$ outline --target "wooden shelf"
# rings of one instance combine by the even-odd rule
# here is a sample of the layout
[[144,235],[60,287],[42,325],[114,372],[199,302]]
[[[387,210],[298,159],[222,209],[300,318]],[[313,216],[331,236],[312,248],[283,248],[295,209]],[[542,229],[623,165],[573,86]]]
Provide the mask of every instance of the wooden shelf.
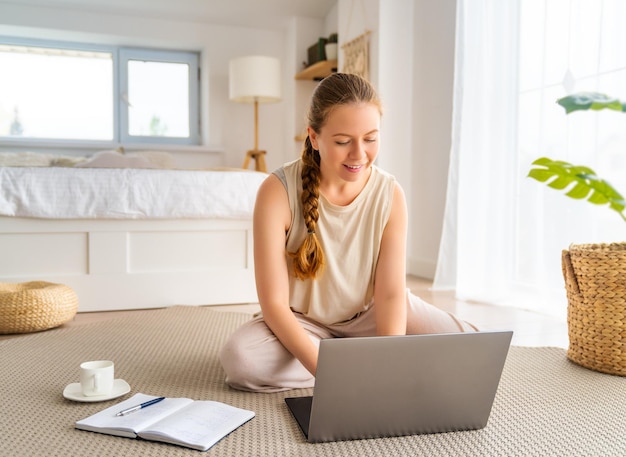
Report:
[[324,78],[332,73],[337,71],[337,60],[326,60],[324,61],[316,62],[316,63],[306,68],[300,72],[296,74],[295,79],[298,80],[320,80]]

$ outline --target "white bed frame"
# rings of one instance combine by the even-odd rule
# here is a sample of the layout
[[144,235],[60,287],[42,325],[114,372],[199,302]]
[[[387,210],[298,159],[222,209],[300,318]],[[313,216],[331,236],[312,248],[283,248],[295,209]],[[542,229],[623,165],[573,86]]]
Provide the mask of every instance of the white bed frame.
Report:
[[39,280],[65,284],[73,288],[79,297],[79,312],[167,307],[178,304],[201,305],[256,303],[252,250],[252,220],[204,219],[162,220],[79,220],[0,217],[0,282],[22,282]]

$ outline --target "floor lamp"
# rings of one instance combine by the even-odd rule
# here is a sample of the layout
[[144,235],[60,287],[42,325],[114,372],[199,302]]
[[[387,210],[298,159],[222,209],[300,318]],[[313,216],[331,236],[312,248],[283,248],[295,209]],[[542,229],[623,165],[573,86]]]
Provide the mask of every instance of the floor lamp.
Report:
[[267,172],[265,161],[266,151],[258,149],[258,104],[276,102],[280,101],[281,96],[280,63],[278,59],[264,56],[248,56],[234,59],[230,61],[229,72],[229,78],[230,100],[241,103],[254,103],[254,149],[247,151],[242,168],[247,169],[252,158],[255,162],[255,170]]

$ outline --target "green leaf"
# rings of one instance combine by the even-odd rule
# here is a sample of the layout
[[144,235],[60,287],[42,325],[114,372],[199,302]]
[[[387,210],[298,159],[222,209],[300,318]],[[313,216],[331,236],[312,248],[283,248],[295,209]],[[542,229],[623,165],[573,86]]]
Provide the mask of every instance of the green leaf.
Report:
[[580,183],[576,183],[576,185],[566,193],[566,195],[572,198],[577,199],[584,199],[589,193],[589,188],[586,184]]
[[585,199],[592,204],[601,205],[607,205],[611,209],[619,213],[625,221],[626,217],[623,212],[626,207],[626,202],[623,196],[606,181],[598,176],[592,169],[584,166],[576,166],[564,161],[556,161],[543,157],[534,161],[527,176],[541,182],[546,183],[549,187],[559,190],[567,190],[565,195],[574,199]]
[[616,98],[608,96],[604,94],[595,92],[581,92],[562,97],[556,101],[559,105],[563,106],[567,114],[580,110],[596,110],[609,109],[617,111],[626,112],[626,102],[623,102]]
[[557,177],[548,183],[548,186],[555,189],[560,190],[562,190],[569,186],[575,180],[571,177],[567,176],[557,176]]

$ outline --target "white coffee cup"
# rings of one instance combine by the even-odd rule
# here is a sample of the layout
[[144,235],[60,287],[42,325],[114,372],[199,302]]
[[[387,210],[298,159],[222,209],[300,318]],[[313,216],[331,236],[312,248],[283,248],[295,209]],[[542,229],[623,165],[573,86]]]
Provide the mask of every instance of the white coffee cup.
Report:
[[85,362],[80,365],[80,381],[82,394],[85,396],[101,396],[108,395],[113,391],[114,377],[114,362],[106,360],[92,361]]

